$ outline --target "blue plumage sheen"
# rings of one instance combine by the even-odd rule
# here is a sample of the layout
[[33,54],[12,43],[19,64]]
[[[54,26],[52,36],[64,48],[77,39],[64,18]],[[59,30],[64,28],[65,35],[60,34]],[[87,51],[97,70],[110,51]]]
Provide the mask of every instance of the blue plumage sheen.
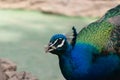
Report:
[[[66,80],[120,80],[120,23],[120,5],[118,5],[118,6],[110,10],[99,20],[88,25],[89,26],[84,28],[77,34],[75,27],[74,29],[73,27],[73,37],[71,42],[69,42],[67,36],[66,36],[62,34],[56,34],[51,37],[53,38],[51,38],[47,48],[46,47],[46,52],[49,52],[58,56],[59,61],[59,65],[62,73]],[[113,12],[111,17],[111,12]],[[117,9],[117,13],[116,11]],[[114,12],[114,16],[113,14]]]
[[118,70],[119,70],[120,64],[119,66],[120,61],[119,57],[117,55],[113,55],[105,56],[98,58],[94,61],[93,62],[93,58],[92,54],[95,53],[97,53],[97,51],[95,51],[95,48],[89,45],[85,44],[76,44],[73,50],[71,50],[72,48],[70,47],[64,54],[59,56],[59,60],[60,60],[59,62],[62,73],[67,80],[106,80],[110,78],[110,77],[113,78],[118,75],[114,74],[112,74],[110,73]]
[[[55,47],[57,43],[56,40],[60,39],[65,40],[64,44],[61,48],[60,46],[61,49],[57,48],[59,49],[55,48],[57,49],[49,52],[56,54],[57,56],[58,54],[60,68],[63,75],[67,80],[119,80],[114,78],[118,78],[120,75],[120,70],[119,72],[120,66],[120,59],[118,55],[110,54],[112,55],[103,55],[99,57],[99,51],[93,46],[89,44],[81,43],[79,43],[75,44],[74,48],[72,48],[72,45],[68,43],[66,37],[64,35],[60,34],[57,34],[53,36],[50,41],[52,43],[53,41]],[[62,49],[64,50],[62,51],[64,52],[60,53]],[[66,47],[63,46],[66,45]],[[92,56],[95,55],[97,56]]]

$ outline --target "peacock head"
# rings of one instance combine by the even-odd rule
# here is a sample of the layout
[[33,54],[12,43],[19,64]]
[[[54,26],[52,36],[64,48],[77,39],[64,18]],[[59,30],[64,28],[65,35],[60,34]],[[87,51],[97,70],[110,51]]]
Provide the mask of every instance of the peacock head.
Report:
[[54,35],[53,35],[49,42],[48,46],[46,48],[46,52],[49,52],[53,54],[60,55],[60,54],[65,52],[66,50],[68,45],[66,44],[68,44],[66,36],[62,34],[56,34]]

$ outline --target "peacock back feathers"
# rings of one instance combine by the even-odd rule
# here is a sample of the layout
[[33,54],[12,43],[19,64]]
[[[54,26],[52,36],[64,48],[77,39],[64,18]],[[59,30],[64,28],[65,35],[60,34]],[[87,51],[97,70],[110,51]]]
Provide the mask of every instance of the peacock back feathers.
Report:
[[111,9],[99,20],[90,24],[86,27],[81,30],[78,34],[77,39],[77,43],[84,43],[92,45],[100,52],[106,52],[108,53],[112,51],[113,53],[115,52],[119,53],[120,47],[119,49],[120,45],[120,5],[118,5],[118,6],[112,9]]
[[[104,16],[100,19],[90,24],[84,28],[78,33],[77,33],[75,28],[74,27],[72,28],[73,32],[73,37],[71,41],[69,43],[67,36],[66,36],[62,34],[55,34],[51,39],[49,43],[47,49],[46,47],[46,52],[49,52],[57,55],[59,59],[59,63],[61,71],[66,80],[120,80],[120,5],[117,6],[107,11]],[[117,55],[115,54],[119,54],[119,56]],[[107,56],[106,54],[107,52]],[[104,55],[105,53],[105,57]]]

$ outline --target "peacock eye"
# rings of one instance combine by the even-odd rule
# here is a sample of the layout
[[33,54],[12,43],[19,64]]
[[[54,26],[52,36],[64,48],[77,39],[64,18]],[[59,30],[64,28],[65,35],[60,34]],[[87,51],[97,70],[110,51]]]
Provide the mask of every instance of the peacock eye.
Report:
[[49,45],[50,47],[54,46],[54,47],[58,48],[63,46],[65,42],[65,39],[59,38],[57,39],[50,44]]
[[61,38],[59,40],[58,38],[57,44],[56,42],[57,48],[58,48],[63,46],[65,42],[65,40]]
[[58,39],[57,44],[61,44],[63,40],[64,39],[59,38],[61,39]]

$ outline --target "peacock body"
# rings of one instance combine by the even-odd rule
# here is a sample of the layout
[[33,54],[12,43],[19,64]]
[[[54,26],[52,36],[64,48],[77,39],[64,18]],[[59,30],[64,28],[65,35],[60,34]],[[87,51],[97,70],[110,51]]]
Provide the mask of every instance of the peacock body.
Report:
[[51,38],[47,48],[46,47],[46,51],[54,54],[58,55],[60,68],[63,75],[66,79],[67,80],[120,80],[120,5],[117,6],[107,11],[105,15],[100,19],[90,24],[86,27],[84,28],[77,34],[75,29],[73,26],[73,30],[74,36],[71,42],[72,43],[69,43],[67,38],[65,35],[61,34],[56,34]]

